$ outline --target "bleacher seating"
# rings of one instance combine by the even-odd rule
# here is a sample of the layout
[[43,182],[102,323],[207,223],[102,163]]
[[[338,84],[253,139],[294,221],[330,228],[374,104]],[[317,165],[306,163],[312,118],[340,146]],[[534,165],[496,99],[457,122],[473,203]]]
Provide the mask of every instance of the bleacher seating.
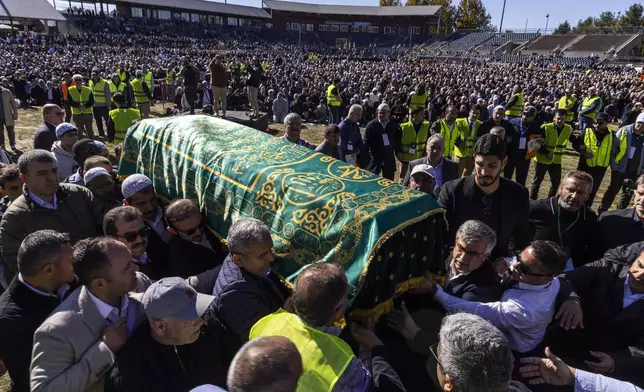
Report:
[[632,34],[613,34],[607,35],[587,35],[570,47],[567,51],[590,52],[602,53],[610,50],[613,46],[617,47],[625,42],[633,36]]
[[527,46],[524,50],[529,52],[537,50],[544,51],[551,51],[558,47],[562,47],[573,41],[579,35],[574,35],[546,35],[542,36],[534,42]]
[[479,45],[489,39],[493,37],[496,33],[492,32],[479,32],[477,33],[472,33],[468,34],[461,38],[455,40],[440,48],[440,51],[444,53],[456,53],[463,52],[467,51],[473,47]]
[[484,43],[480,48],[484,50],[493,50],[498,48],[502,46],[511,41],[522,43],[526,42],[535,38],[539,34],[535,33],[501,33],[496,35],[492,38]]
[[492,61],[496,61],[506,63],[517,63],[532,62],[534,65],[544,67],[550,67],[556,65],[563,68],[572,68],[585,69],[594,64],[598,58],[582,57],[545,56],[536,56],[527,54],[517,55],[507,55],[491,55],[486,58]]

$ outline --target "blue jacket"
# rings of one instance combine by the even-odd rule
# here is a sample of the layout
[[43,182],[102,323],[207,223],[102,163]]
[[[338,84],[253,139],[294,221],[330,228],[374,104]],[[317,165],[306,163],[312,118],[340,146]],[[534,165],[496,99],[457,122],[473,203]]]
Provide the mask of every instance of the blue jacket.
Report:
[[213,293],[215,297],[214,306],[224,323],[244,342],[248,341],[249,334],[253,325],[263,317],[276,311],[283,306],[285,299],[271,279],[272,272],[265,278],[254,275],[235,265],[229,253],[223,264],[215,285]]

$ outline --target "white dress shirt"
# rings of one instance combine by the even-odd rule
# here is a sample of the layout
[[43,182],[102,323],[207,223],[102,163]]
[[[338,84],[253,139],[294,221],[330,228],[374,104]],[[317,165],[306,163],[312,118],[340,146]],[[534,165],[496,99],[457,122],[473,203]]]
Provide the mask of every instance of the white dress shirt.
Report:
[[45,296],[54,297],[60,300],[62,300],[67,292],[71,289],[69,284],[65,284],[56,290],[56,294],[44,292],[30,285],[26,281],[25,282],[20,272],[18,276],[19,281],[26,287],[33,292],[40,295]]
[[644,390],[628,382],[621,381],[598,374],[596,374],[577,369],[575,375],[575,379],[574,392],[644,392]]
[[637,301],[640,300],[644,299],[644,294],[633,294],[628,283],[629,279],[629,275],[627,275],[625,281],[624,287],[624,291],[623,308],[625,308],[631,305]]
[[127,295],[123,295],[120,310],[106,303],[92,294],[90,290],[87,291],[90,297],[96,306],[99,313],[106,321],[109,326],[121,318],[127,318],[128,336],[134,330],[138,312],[136,306],[129,306],[129,299]]
[[470,271],[463,273],[458,273],[455,268],[453,259],[452,262],[450,264],[450,270],[449,281],[451,281],[461,276],[466,276],[470,274],[472,272]]
[[560,285],[559,280],[555,277],[552,282],[545,285],[536,286],[519,282],[517,286],[505,290],[500,301],[488,303],[483,303],[463,300],[445,293],[439,285],[435,299],[449,312],[463,311],[478,315],[491,323],[501,330],[507,337],[511,348],[518,352],[527,352],[533,349],[543,340],[546,329],[553,317],[555,302]]

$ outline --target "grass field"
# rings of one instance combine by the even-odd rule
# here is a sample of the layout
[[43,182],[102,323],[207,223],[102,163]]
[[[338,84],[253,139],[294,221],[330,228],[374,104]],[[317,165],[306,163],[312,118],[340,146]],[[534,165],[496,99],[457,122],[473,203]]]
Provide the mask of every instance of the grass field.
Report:
[[[19,110],[19,118],[16,123],[15,129],[17,146],[20,151],[24,152],[33,148],[33,136],[35,132],[42,120],[40,108],[30,108],[32,109]],[[308,124],[302,131],[301,137],[316,145],[321,143],[324,139],[323,130],[323,126]],[[578,161],[577,153],[573,150],[569,148],[568,154],[564,155],[562,163],[563,173],[576,169]],[[606,189],[610,181],[610,171],[609,169],[599,189],[593,208],[597,208]],[[9,376],[6,374],[0,378],[0,392],[6,392],[10,391]],[[549,179],[547,175],[540,189],[540,197],[546,197],[549,189]],[[155,105],[152,109],[152,117],[157,117],[161,115],[162,111],[161,105]],[[272,124],[270,128],[278,131],[277,136],[283,136],[283,126],[276,124]],[[534,163],[532,163],[528,178],[527,185],[530,185],[534,176]],[[95,125],[93,131],[97,134]],[[109,146],[112,152],[114,146]],[[616,208],[616,203],[614,203],[612,208]],[[8,139],[5,144],[8,146]]]

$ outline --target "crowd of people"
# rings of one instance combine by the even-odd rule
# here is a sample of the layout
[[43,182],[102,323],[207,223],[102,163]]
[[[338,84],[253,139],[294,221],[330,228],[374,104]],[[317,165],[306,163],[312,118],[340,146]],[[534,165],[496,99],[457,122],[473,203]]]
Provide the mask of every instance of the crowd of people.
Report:
[[[479,60],[457,64],[400,53],[367,56],[359,50],[344,52],[271,40],[249,31],[193,30],[179,22],[180,35],[155,34],[153,25],[122,25],[117,19],[100,17],[105,30],[76,36],[27,36],[0,41],[2,83],[0,178],[0,242],[2,295],[0,299],[0,357],[10,375],[13,391],[330,391],[643,391],[644,346],[644,82],[633,68],[595,64],[591,69],[558,67],[544,60],[507,64]],[[428,271],[421,285],[396,298],[394,309],[369,326],[348,318],[355,290],[339,264],[310,262],[290,286],[274,270],[272,229],[256,219],[238,219],[230,228],[224,245],[207,227],[205,213],[194,199],[163,200],[148,177],[138,174],[118,178],[119,145],[131,124],[149,117],[155,102],[224,117],[228,111],[242,109],[284,125],[283,140],[355,165],[429,195],[445,212],[445,219],[437,219],[444,251],[437,270]],[[42,106],[43,122],[33,136],[33,149],[18,156],[5,153],[4,128],[12,151],[17,152],[14,127],[31,105]],[[304,123],[324,124],[324,142],[317,146],[300,137]],[[609,166],[611,179],[596,211],[591,208]],[[539,195],[546,172],[550,180],[546,198]],[[564,160],[577,160],[577,170],[564,170]],[[531,165],[535,173],[532,184],[526,184]],[[617,210],[610,209],[621,190]],[[107,143],[118,145],[112,155]]]

